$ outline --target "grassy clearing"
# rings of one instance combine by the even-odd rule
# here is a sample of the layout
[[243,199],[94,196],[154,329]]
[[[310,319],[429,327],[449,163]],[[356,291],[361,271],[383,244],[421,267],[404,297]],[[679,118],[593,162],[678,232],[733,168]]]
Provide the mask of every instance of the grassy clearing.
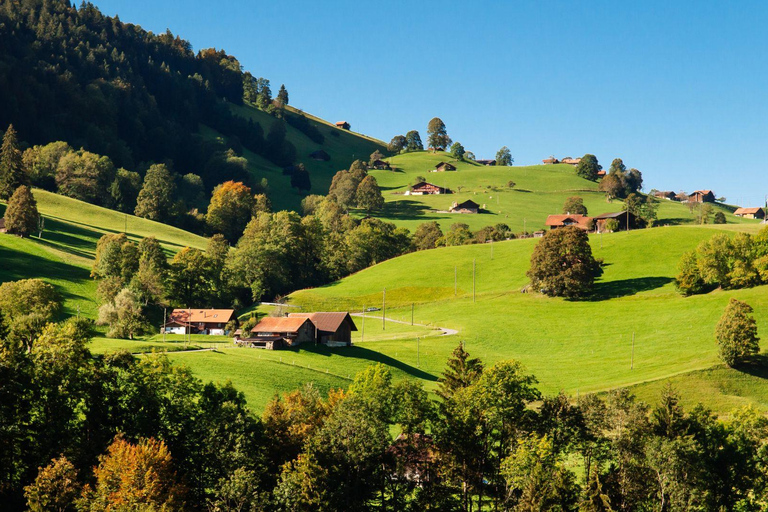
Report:
[[[420,223],[433,220],[438,222],[444,230],[457,221],[467,223],[473,231],[489,225],[505,223],[515,232],[543,230],[547,215],[561,213],[565,199],[574,195],[582,197],[591,215],[620,211],[624,209],[622,201],[606,202],[605,195],[597,191],[597,184],[576,176],[574,167],[565,164],[518,167],[482,166],[473,162],[454,162],[448,153],[415,152],[399,155],[389,159],[396,171],[371,171],[382,189],[386,202],[385,209],[377,216],[413,231]],[[684,204],[663,200],[659,209],[660,223],[670,225],[693,223],[694,216]],[[409,185],[415,184],[417,176],[439,186],[453,189],[454,195],[403,196]],[[468,199],[485,206],[486,213],[474,215],[461,215],[437,212],[449,208],[454,201],[461,202]],[[457,167],[457,171],[435,173],[429,172],[440,161],[451,161]],[[716,210],[723,209],[730,224],[755,223],[732,216],[727,209],[715,205]],[[507,186],[510,181],[515,183],[514,189]]]

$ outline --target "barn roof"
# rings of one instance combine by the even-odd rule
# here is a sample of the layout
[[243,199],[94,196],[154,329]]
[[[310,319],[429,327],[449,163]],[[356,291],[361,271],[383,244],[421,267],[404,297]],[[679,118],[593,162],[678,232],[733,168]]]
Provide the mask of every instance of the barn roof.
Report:
[[178,322],[201,323],[226,323],[230,321],[234,315],[234,309],[203,309],[187,308],[185,309],[174,309],[169,316],[170,320]]
[[351,326],[351,331],[358,331],[351,317],[348,312],[314,312],[312,313],[293,313],[289,314],[289,318],[309,318],[315,326],[321,331],[330,332],[336,332],[347,319]]
[[761,207],[752,207],[744,208],[743,207],[736,209],[734,212],[735,215],[748,214],[754,214],[758,213],[764,209]]
[[[620,212],[615,212],[605,213],[598,215],[593,218],[597,219],[604,219],[619,218],[627,216],[628,212],[626,211],[622,211]],[[629,214],[633,216],[635,215],[630,212]]]
[[691,195],[696,194],[708,195],[712,194],[712,192],[711,190],[697,190],[691,193],[693,194]]
[[480,205],[471,200],[468,200],[461,203],[456,204],[453,208],[455,209],[458,208],[467,208],[471,209],[473,208],[477,209]]
[[306,317],[265,317],[255,326],[251,329],[251,333],[277,332],[282,333],[295,333],[308,321],[312,322]]
[[592,218],[579,214],[562,214],[558,215],[548,215],[545,225],[551,227],[558,227],[567,226],[566,221],[570,220],[572,224],[576,224],[580,227],[587,228]]

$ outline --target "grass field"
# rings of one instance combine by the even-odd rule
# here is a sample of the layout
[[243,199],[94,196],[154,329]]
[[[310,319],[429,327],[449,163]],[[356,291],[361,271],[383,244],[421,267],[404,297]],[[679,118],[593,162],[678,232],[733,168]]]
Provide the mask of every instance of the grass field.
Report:
[[[398,155],[387,160],[395,167],[395,171],[377,170],[369,172],[376,177],[386,201],[385,209],[375,216],[395,223],[413,231],[420,223],[433,220],[439,222],[445,231],[455,222],[466,222],[473,231],[489,225],[505,223],[516,233],[543,229],[547,215],[561,213],[565,200],[572,195],[582,197],[590,215],[620,211],[624,209],[622,201],[606,202],[605,195],[597,191],[597,184],[576,176],[574,167],[565,164],[518,167],[487,167],[471,162],[455,162],[448,153],[415,152]],[[658,212],[660,224],[671,225],[692,223],[694,217],[686,205],[665,200],[661,202]],[[423,177],[430,183],[453,190],[453,194],[442,195],[406,196],[404,192],[417,181],[417,177]],[[468,199],[484,206],[486,212],[474,215],[439,213],[448,210],[454,201],[461,202]],[[429,171],[442,161],[451,161],[457,167],[457,171],[433,173]],[[729,223],[739,224],[752,222],[732,216],[727,208],[715,206],[716,211],[723,208]],[[507,186],[510,180],[515,183],[514,189]]]

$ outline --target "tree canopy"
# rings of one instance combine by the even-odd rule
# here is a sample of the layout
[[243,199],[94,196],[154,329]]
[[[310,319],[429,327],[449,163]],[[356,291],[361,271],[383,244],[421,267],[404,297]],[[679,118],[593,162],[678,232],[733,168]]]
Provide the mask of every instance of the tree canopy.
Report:
[[593,256],[586,231],[571,226],[548,231],[536,246],[531,257],[531,266],[527,274],[531,281],[534,288],[549,296],[557,296],[569,298],[582,298],[588,296],[592,289],[595,278],[601,274],[601,265]]

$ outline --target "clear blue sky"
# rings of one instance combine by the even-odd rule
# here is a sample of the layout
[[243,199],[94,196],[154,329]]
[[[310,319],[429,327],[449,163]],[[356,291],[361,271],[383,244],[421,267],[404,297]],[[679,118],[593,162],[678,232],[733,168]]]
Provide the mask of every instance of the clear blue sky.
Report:
[[768,36],[768,2],[678,1],[492,1],[468,2],[386,1],[226,1],[95,0],[102,11],[156,32],[170,30],[191,42],[194,48],[220,47],[237,57],[247,71],[271,80],[274,92],[285,82],[293,105],[331,121],[348,120],[354,130],[386,140],[415,128],[425,136],[427,122],[435,115],[444,119],[451,137],[481,158],[493,158],[501,145],[509,146],[517,165],[533,164],[552,154],[559,157],[594,153],[606,169],[615,156],[644,173],[645,189],[693,190],[707,188],[735,203],[761,206],[768,191],[766,151],[768,116]]

